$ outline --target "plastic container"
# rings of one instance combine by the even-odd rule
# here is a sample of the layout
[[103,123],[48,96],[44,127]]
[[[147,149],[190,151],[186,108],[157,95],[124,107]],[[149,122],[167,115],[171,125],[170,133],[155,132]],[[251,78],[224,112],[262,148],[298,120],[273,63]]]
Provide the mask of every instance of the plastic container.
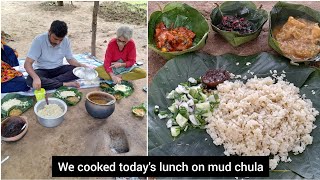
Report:
[[41,90],[35,90],[34,93],[37,101],[39,101],[45,98],[45,96],[46,92],[44,88],[39,89]]

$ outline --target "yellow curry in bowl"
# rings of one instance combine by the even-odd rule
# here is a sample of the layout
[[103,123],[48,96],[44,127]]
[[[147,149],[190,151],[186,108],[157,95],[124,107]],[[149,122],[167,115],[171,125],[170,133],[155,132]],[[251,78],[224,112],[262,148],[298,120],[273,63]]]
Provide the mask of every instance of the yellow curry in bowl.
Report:
[[319,24],[305,19],[300,18],[296,19],[294,17],[290,16],[285,24],[281,26],[275,27],[273,34],[278,43],[281,50],[286,57],[295,59],[298,61],[305,61],[312,58],[316,57],[320,52],[320,29]]

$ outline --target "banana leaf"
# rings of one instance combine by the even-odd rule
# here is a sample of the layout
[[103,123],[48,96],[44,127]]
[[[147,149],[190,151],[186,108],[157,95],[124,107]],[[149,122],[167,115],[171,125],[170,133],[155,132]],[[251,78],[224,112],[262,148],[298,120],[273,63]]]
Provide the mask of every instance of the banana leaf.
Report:
[[133,84],[128,81],[122,80],[120,84],[123,85],[127,86],[128,88],[127,90],[123,92],[124,91],[119,91],[114,89],[114,88],[116,84],[112,84],[104,82],[101,82],[100,85],[101,90],[110,94],[114,95],[117,100],[119,100],[123,98],[123,97],[127,97],[131,95],[134,91],[134,89]]
[[31,107],[33,106],[34,101],[32,97],[30,96],[25,96],[18,94],[12,93],[4,96],[1,100],[1,106],[2,108],[3,103],[7,102],[8,100],[16,98],[17,99],[21,101],[26,104],[23,106],[19,106],[17,105],[12,107],[6,111],[1,108],[1,117],[2,120],[7,117],[8,117],[11,110],[16,109],[18,109],[23,112],[22,113],[26,111]]
[[[230,1],[231,2],[225,2],[213,9],[210,16],[211,20],[211,25],[214,31],[218,33],[225,39],[233,46],[238,46],[245,43],[250,41],[258,37],[261,31],[263,26],[268,19],[268,15],[267,11],[260,8],[257,9],[256,5],[249,1],[238,1],[234,2]],[[247,34],[241,34],[235,31],[230,31],[220,30],[217,26],[222,20],[222,16],[226,15],[231,15],[241,17],[246,19],[254,24],[254,32]]]
[[[288,2],[279,2],[275,4],[270,13],[269,28],[269,35],[268,40],[269,46],[282,55],[285,56],[281,50],[279,44],[276,40],[273,35],[273,31],[275,27],[283,25],[287,22],[289,16],[293,16],[295,18],[300,18],[309,20],[314,22],[318,22],[320,25],[320,12],[303,5],[287,3]],[[287,57],[288,58],[293,62],[302,62],[302,61]],[[305,61],[311,61],[317,58],[320,59],[320,54],[316,57]]]
[[135,116],[140,117],[144,117],[145,113],[146,115],[147,110],[146,105],[145,103],[141,103],[141,104],[137,106],[133,106],[132,108],[132,112]]
[[[154,51],[168,60],[176,56],[189,52],[195,51],[202,48],[205,44],[208,36],[209,31],[209,27],[207,22],[204,16],[197,10],[186,4],[177,2],[171,2],[166,5],[161,11],[156,11],[152,13],[149,19],[148,26],[148,46]],[[193,46],[183,51],[167,52],[163,52],[157,48],[154,38],[155,31],[156,25],[161,22],[165,23],[166,27],[171,27],[173,23],[173,28],[180,27],[186,27],[192,31],[196,34],[195,38],[193,42]]]
[[[68,106],[73,106],[77,104],[81,101],[82,97],[82,92],[79,92],[78,89],[70,87],[62,86],[60,87],[54,92],[52,96],[59,99],[63,100]],[[75,93],[75,97],[78,99],[73,99],[72,97],[74,96],[64,97],[63,97],[59,94],[64,91],[73,91]]]
[[[166,94],[176,87],[179,83],[187,81],[190,76],[196,78],[201,76],[210,68],[220,68],[225,69],[236,75],[245,75],[249,78],[254,76],[248,73],[249,70],[259,77],[266,77],[271,75],[269,70],[276,70],[280,73],[284,70],[286,73],[286,79],[301,89],[301,94],[305,94],[308,99],[311,99],[315,108],[320,112],[320,70],[305,66],[296,66],[292,65],[281,56],[275,56],[264,52],[256,55],[246,56],[239,56],[230,54],[226,54],[221,56],[213,56],[202,53],[188,53],[175,58],[165,64],[163,68],[159,70],[152,83],[149,89],[148,110],[148,151],[150,156],[160,155],[175,156],[224,156],[224,147],[214,145],[210,136],[203,129],[193,129],[183,133],[175,139],[172,138],[170,131],[166,126],[166,120],[161,120],[154,114],[154,108],[157,104],[161,110],[165,110],[170,105],[171,101],[166,98]],[[275,178],[312,178],[320,178],[320,165],[319,161],[320,155],[320,115],[315,122],[318,127],[312,131],[313,141],[313,145],[308,145],[303,153],[298,155],[294,155],[290,154],[290,158],[294,161],[290,163],[285,163],[281,162],[275,171],[270,171],[270,177]],[[311,90],[315,90],[316,94],[312,94]],[[248,61],[252,65],[247,65]]]

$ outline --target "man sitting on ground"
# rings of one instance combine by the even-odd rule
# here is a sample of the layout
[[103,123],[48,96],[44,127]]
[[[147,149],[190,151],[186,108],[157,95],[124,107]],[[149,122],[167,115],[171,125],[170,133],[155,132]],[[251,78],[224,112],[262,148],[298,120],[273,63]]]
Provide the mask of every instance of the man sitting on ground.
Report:
[[[50,28],[48,32],[39,35],[34,39],[27,55],[26,61],[24,66],[28,74],[27,80],[27,84],[35,89],[43,88],[49,90],[58,88],[62,86],[80,87],[80,83],[73,81],[78,78],[73,74],[72,70],[76,67],[85,67],[85,65],[80,63],[73,57],[69,40],[66,36],[67,34],[68,28],[65,22],[57,20],[52,22],[52,23]],[[63,65],[63,60],[64,56],[70,65]]]

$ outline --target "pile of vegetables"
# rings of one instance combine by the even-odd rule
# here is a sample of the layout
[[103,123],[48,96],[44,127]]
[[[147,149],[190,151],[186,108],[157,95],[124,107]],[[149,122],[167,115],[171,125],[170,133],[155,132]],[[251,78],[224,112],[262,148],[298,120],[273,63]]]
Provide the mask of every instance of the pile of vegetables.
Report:
[[169,127],[173,137],[177,137],[181,132],[186,131],[190,128],[201,128],[203,129],[206,123],[205,119],[212,115],[213,110],[219,103],[219,97],[214,91],[205,89],[202,86],[200,78],[197,80],[191,77],[187,80],[189,82],[181,83],[173,90],[167,94],[166,98],[173,101],[171,105],[167,109],[170,111],[160,111],[158,106],[155,107],[155,111],[160,119],[168,119],[166,124],[168,129]]

